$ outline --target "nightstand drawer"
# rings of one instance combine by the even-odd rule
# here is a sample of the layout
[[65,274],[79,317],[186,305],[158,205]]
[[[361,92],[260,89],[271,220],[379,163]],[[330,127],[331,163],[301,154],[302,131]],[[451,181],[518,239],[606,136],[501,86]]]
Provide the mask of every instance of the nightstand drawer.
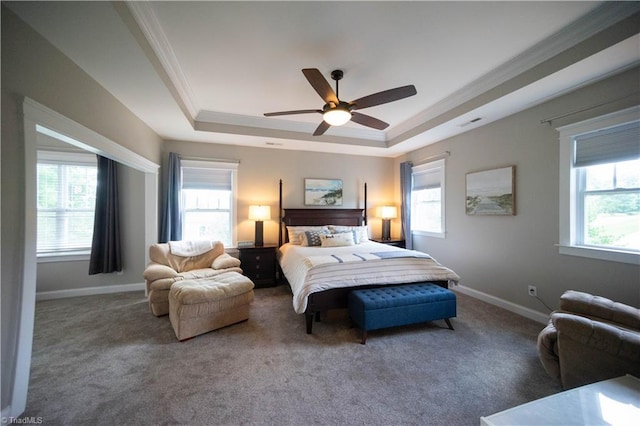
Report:
[[255,247],[239,248],[239,256],[241,263],[241,267],[245,276],[249,277],[257,287],[262,287],[276,284],[276,246],[266,246],[264,247]]
[[259,264],[262,263],[266,263],[271,262],[275,260],[275,253],[261,251],[257,253],[250,252],[242,255],[242,261],[250,262]]

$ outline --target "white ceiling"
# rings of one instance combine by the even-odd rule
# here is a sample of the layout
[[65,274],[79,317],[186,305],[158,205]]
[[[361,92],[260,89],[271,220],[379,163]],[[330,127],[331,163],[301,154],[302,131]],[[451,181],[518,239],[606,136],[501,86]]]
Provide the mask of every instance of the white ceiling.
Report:
[[[6,4],[165,139],[393,157],[496,120],[603,77],[640,63],[640,37],[637,33],[617,39],[600,35],[603,29],[640,10],[639,2],[614,3],[569,1],[553,2],[216,2],[94,2],[10,2]],[[321,109],[324,103],[302,75],[301,68],[318,68],[333,86],[330,74],[334,68],[345,71],[340,84],[340,99],[347,101],[380,91],[409,84],[416,86],[418,95],[361,111],[391,124],[383,133],[351,122],[317,137],[311,135],[322,117],[314,114],[264,118],[264,112],[303,109]],[[578,50],[571,47],[591,37],[592,41]]]

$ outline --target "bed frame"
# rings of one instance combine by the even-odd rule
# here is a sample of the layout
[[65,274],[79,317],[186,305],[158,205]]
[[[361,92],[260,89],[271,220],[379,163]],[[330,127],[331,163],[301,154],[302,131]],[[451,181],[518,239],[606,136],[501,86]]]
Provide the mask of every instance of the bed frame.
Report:
[[[279,246],[289,241],[286,226],[320,226],[324,225],[361,226],[367,224],[367,183],[364,184],[364,209],[323,208],[285,209],[282,205],[282,183],[280,179],[280,223]],[[347,307],[348,294],[354,287],[345,287],[343,288],[334,288],[310,294],[308,298],[308,303],[305,311],[306,329],[307,334],[311,334],[314,317],[319,322],[322,313],[332,309],[343,309]],[[376,285],[359,286],[358,289],[387,286],[392,284],[380,284]],[[448,282],[433,282],[447,289]]]

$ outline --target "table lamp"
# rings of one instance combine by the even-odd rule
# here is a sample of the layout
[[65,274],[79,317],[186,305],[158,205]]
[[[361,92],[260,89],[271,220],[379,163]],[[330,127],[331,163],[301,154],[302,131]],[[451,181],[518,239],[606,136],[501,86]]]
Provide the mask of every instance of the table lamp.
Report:
[[397,208],[394,206],[382,206],[380,209],[380,216],[382,219],[382,239],[386,241],[386,240],[390,240],[390,220],[397,217]]
[[270,206],[258,205],[250,205],[248,218],[255,221],[255,234],[254,245],[257,247],[262,247],[264,243],[263,242],[263,220],[271,220]]

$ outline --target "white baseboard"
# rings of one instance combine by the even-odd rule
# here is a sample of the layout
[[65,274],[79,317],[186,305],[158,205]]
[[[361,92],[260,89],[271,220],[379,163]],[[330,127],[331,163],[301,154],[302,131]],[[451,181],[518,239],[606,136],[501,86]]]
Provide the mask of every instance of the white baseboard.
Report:
[[541,313],[533,310],[496,297],[461,285],[456,286],[451,288],[450,289],[464,294],[502,308],[545,325],[548,323],[549,318],[548,314]]
[[[145,291],[145,283],[134,283],[134,284],[94,287],[75,289],[40,292],[36,292],[36,300],[38,301],[83,296],[135,291]],[[458,285],[450,289],[499,307],[522,316],[543,324],[547,323],[549,318],[548,314],[541,313],[505,300],[473,289],[462,285]]]
[[145,283],[132,283],[134,284],[113,285],[109,286],[91,287],[84,288],[63,290],[40,292],[36,292],[36,301],[56,299],[72,297],[94,295],[125,292],[138,291],[145,291]]
[[2,424],[9,423],[4,420],[12,416],[15,417],[11,411],[11,405],[9,405],[4,408],[1,411],[0,415],[2,420]]

